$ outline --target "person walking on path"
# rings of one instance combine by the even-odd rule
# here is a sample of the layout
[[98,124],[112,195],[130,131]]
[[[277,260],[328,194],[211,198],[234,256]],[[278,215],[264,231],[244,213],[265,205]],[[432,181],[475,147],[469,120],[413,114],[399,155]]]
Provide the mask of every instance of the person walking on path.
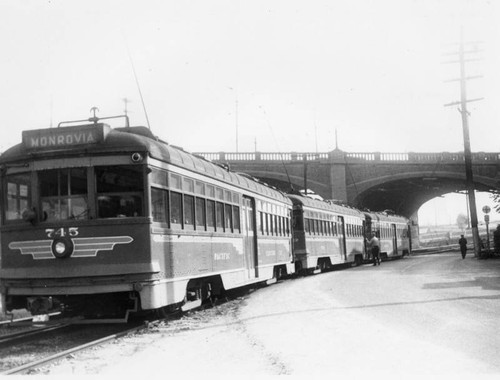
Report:
[[458,242],[459,242],[462,258],[463,259],[465,259],[467,248],[467,241],[463,234],[461,237]]
[[377,238],[375,233],[372,233],[372,236],[368,243],[370,245],[372,257],[373,259],[373,266],[380,265],[380,243],[378,238]]

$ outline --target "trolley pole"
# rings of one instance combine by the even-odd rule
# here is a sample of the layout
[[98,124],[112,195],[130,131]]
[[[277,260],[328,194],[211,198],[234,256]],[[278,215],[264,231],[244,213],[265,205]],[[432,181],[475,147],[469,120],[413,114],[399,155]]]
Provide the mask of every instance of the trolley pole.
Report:
[[128,116],[128,103],[130,103],[130,100],[126,97],[122,99],[124,103],[124,115]]
[[466,187],[468,195],[469,208],[470,212],[470,221],[474,246],[474,253],[477,258],[480,254],[481,248],[479,235],[474,183],[473,179],[472,162],[472,157],[470,144],[470,140],[468,119],[469,113],[467,110],[467,103],[480,100],[484,98],[471,99],[467,99],[466,82],[469,79],[474,79],[481,76],[466,77],[465,70],[465,53],[477,53],[479,50],[465,51],[464,47],[463,32],[461,32],[461,38],[458,56],[459,54],[460,74],[460,79],[457,80],[460,82],[461,97],[460,101],[447,104],[445,106],[459,105],[458,111],[461,113],[464,144],[465,173],[466,177]]

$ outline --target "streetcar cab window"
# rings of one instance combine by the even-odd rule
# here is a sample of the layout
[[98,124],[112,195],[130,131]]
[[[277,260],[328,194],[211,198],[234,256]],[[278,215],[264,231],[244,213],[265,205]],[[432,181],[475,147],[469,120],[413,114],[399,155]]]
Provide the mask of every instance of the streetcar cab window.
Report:
[[20,174],[8,176],[6,179],[7,192],[5,210],[5,214],[6,220],[17,220],[22,219],[22,212],[30,208],[30,195],[31,191],[30,176],[27,172],[26,174]]
[[73,168],[69,169],[61,169],[42,171],[38,172],[41,204],[43,215],[43,219],[48,221],[55,220],[80,219],[87,219],[89,210],[88,206],[87,185],[87,170],[84,168]]
[[97,214],[99,218],[119,218],[143,216],[143,196],[144,192],[143,169],[141,166],[111,166],[107,167],[95,167],[95,173],[97,196],[97,204],[98,212]]

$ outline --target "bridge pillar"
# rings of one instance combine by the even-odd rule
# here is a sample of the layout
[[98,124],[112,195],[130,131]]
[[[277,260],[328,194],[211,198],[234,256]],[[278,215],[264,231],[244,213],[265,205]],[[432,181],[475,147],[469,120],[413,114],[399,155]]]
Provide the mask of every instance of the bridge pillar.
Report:
[[330,178],[331,198],[333,199],[340,200],[344,202],[348,201],[347,193],[346,180],[346,165],[343,163],[336,163],[334,162],[331,166],[330,174]]
[[331,199],[335,199],[348,203],[347,185],[346,178],[346,170],[345,153],[337,148],[330,153],[330,179]]

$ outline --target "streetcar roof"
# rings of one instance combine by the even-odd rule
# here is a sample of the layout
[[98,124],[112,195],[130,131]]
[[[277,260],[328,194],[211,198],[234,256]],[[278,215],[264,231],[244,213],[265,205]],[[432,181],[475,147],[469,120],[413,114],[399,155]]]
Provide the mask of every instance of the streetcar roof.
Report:
[[[54,135],[58,130],[67,135],[66,140],[62,141],[74,141],[77,137],[72,137],[71,132],[75,136],[79,129],[85,127],[87,131],[90,125],[70,127],[43,129],[23,132],[23,143],[18,144],[5,151],[0,157],[0,165],[16,162],[30,161],[34,159],[62,156],[100,155],[132,152],[147,152],[150,157],[192,171],[208,176],[237,187],[247,189],[260,194],[291,205],[291,201],[280,191],[246,176],[238,174],[211,162],[202,157],[191,154],[178,147],[169,144],[159,139],[146,127],[135,127],[111,128],[104,124],[96,124],[95,128],[101,128],[102,140],[86,144],[62,144],[58,145],[55,137],[56,145],[48,146],[41,146],[40,140],[36,140],[38,145],[34,148],[27,144],[25,133],[29,133],[33,136],[39,136],[45,133]],[[85,137],[79,137],[81,142]]]
[[294,205],[298,204],[311,208],[323,210],[331,212],[363,217],[363,213],[357,209],[347,206],[314,199],[305,196],[295,195],[289,194],[288,196],[292,201]]
[[408,219],[402,216],[393,214],[389,214],[384,212],[364,212],[366,216],[372,219],[373,220],[389,222],[396,223],[402,223],[406,224],[408,223]]

